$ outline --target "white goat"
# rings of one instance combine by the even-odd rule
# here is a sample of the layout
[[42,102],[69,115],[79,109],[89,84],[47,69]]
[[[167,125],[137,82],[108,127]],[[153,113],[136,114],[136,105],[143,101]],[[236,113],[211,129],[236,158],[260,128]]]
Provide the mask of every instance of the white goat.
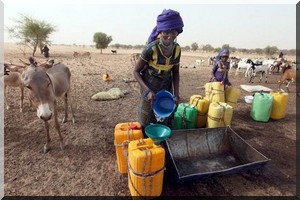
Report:
[[249,59],[249,61],[248,61],[251,65],[251,67],[247,69],[247,71],[245,73],[245,78],[248,74],[250,77],[249,83],[252,82],[252,84],[256,75],[256,73],[261,73],[260,81],[259,81],[260,83],[264,75],[265,77],[265,83],[267,83],[267,77],[269,70],[269,65],[265,64],[266,65],[262,64],[258,64]]
[[[245,58],[241,59],[238,63],[238,67],[237,67],[235,75],[239,75],[237,74],[242,71],[244,72],[246,72],[249,67],[251,67],[251,63],[248,61],[251,59]],[[245,73],[245,77],[247,77],[246,73]]]

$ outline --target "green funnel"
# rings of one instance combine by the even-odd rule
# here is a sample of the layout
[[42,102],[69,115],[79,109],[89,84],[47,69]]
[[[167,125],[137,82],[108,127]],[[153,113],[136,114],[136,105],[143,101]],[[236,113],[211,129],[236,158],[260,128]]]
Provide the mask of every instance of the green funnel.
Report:
[[158,124],[150,124],[145,128],[145,132],[147,136],[153,140],[155,145],[159,145],[163,141],[169,137],[171,133],[171,129],[168,127],[164,125]]

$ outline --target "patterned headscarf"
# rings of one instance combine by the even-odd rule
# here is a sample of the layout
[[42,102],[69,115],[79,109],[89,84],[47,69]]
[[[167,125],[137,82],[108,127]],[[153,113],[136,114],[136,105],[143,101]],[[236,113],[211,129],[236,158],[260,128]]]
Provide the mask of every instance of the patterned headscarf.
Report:
[[179,12],[170,9],[166,10],[166,9],[161,13],[163,14],[158,15],[157,19],[157,23],[153,30],[152,31],[148,39],[148,43],[153,42],[160,32],[170,30],[175,30],[179,33],[182,33],[183,31],[183,27],[184,25],[181,17]]

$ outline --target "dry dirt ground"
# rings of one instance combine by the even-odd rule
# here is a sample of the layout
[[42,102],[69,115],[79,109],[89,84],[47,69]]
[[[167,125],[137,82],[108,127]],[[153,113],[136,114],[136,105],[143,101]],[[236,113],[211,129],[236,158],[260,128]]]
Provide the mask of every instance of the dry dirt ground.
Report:
[[[5,177],[4,184],[5,196],[33,195],[42,196],[126,196],[130,195],[127,176],[118,173],[114,143],[114,128],[117,123],[137,121],[138,87],[136,83],[125,83],[122,78],[132,78],[133,67],[130,61],[130,54],[139,51],[120,50],[114,55],[106,48],[101,55],[99,50],[85,47],[50,46],[50,56],[57,62],[62,62],[69,66],[72,72],[73,102],[77,122],[73,125],[70,120],[61,125],[62,134],[68,144],[64,151],[60,151],[58,136],[51,121],[50,133],[52,140],[51,145],[52,149],[47,153],[43,153],[43,145],[46,139],[43,122],[37,118],[36,111],[29,107],[29,99],[25,98],[23,114],[19,110],[19,90],[11,87],[7,95],[10,101],[11,109],[4,111]],[[256,122],[250,117],[251,105],[244,103],[244,96],[250,94],[242,90],[242,95],[234,112],[231,126],[237,133],[251,145],[271,160],[260,170],[210,178],[188,184],[172,184],[166,176],[162,195],[189,196],[199,195],[204,196],[292,196],[296,195],[296,91],[295,82],[290,87],[289,102],[285,118],[277,121],[271,119],[268,123]],[[208,54],[183,52],[181,65],[192,66],[196,59],[205,59],[205,63],[199,66],[180,69],[181,78],[180,85],[181,102],[188,102],[191,95],[198,94],[204,95],[203,85],[207,82],[211,68],[206,62]],[[111,86],[120,88],[129,92],[124,98],[110,101],[93,101],[89,98],[97,92],[106,90]],[[21,64],[19,59],[26,60],[30,55],[29,51],[21,47],[14,45],[5,44],[5,62],[17,64]],[[275,90],[280,74],[273,74],[268,77],[269,82],[260,84]],[[230,78],[233,85],[237,87],[241,84],[247,84],[243,75],[235,76],[231,73]],[[91,60],[72,57],[73,51],[83,52],[90,51],[92,56]],[[102,82],[102,75],[105,71],[109,73],[114,80],[108,84]],[[59,120],[62,120],[63,112],[62,100],[59,100]],[[36,58],[40,63],[46,60],[37,53]],[[259,84],[257,79],[254,84]]]

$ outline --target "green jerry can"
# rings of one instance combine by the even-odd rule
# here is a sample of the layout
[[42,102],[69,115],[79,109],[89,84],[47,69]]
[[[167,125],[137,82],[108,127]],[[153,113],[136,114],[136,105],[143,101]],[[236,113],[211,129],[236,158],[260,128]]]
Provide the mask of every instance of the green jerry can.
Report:
[[273,99],[274,98],[271,94],[267,93],[260,92],[256,92],[254,96],[254,97],[251,109],[250,116],[256,121],[264,122],[268,122],[272,111]]
[[173,126],[173,130],[186,129],[192,129],[196,128],[197,120],[197,107],[188,103],[180,103],[178,106],[176,111],[174,115]]

